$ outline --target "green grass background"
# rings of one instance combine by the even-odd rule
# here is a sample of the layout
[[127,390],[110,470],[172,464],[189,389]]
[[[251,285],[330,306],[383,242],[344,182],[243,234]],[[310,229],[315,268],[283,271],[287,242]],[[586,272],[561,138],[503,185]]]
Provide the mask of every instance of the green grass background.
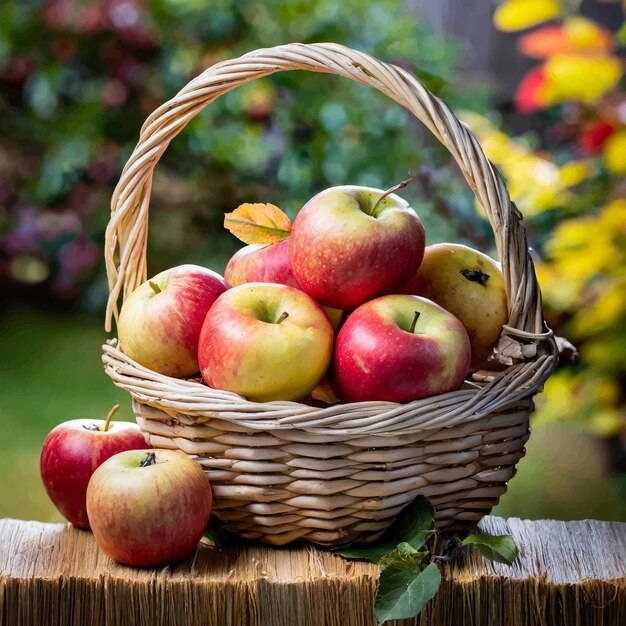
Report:
[[[0,517],[57,521],[62,519],[46,496],[39,476],[39,451],[46,435],[57,423],[76,418],[103,418],[114,403],[120,402],[122,407],[116,419],[133,419],[128,394],[115,387],[104,373],[101,362],[101,345],[106,338],[101,320],[80,314],[44,311],[22,305],[8,310],[1,319],[0,344]],[[617,483],[606,472],[603,443],[587,435],[572,432],[563,425],[553,424],[534,428],[527,447],[527,456],[518,464],[518,472],[495,511],[498,515],[531,518],[581,519],[586,518],[617,520],[626,519],[626,504],[621,498]]]

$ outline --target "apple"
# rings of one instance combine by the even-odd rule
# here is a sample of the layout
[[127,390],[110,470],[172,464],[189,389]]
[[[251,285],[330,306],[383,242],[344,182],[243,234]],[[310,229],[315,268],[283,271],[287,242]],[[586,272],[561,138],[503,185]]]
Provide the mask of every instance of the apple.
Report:
[[191,377],[199,371],[197,359],[198,338],[205,316],[217,297],[227,290],[227,284],[220,275],[208,269],[193,265],[183,265],[162,272],[133,291],[123,304],[118,323],[118,335],[122,349],[130,358],[147,368],[167,376],[178,377]]
[[477,369],[484,365],[501,333],[502,327],[508,320],[508,309],[506,292],[502,273],[498,263],[485,254],[466,246],[458,244],[443,243],[426,247],[423,261],[415,275],[409,282],[400,288],[400,292],[423,296],[439,304],[460,319],[468,333],[472,350],[472,369]]
[[384,196],[385,192],[372,188],[353,186],[340,186],[325,190],[308,201],[295,218],[290,235],[290,256],[294,275],[302,289],[321,304],[340,309],[351,310],[368,300],[408,281],[415,273],[424,254],[425,232],[420,219],[404,200],[394,194]]
[[321,380],[328,368],[331,360],[334,335],[330,320],[315,301],[300,290],[283,285],[266,283],[248,283],[230,289],[219,297],[207,315],[200,334],[198,354],[201,373],[209,387],[235,392],[253,401],[296,400],[309,394]]
[[90,524],[96,540],[101,550],[116,561],[133,566],[156,566],[177,562],[192,554],[208,525],[212,504],[212,494],[210,484],[201,466],[181,452],[170,450],[134,450],[120,453],[110,458],[94,472],[87,490],[87,510]]
[[110,457],[122,451],[136,449],[144,449],[149,448],[137,424],[123,421],[110,421],[119,406],[115,405],[105,420],[77,419],[64,422],[55,427],[45,438],[40,456],[40,468],[43,484],[51,500],[64,517],[74,525],[81,528],[89,528],[86,506],[86,494],[89,481],[96,468]]
[[333,373],[337,393],[343,402],[376,401],[406,402],[455,390],[461,386],[468,371],[471,357],[469,339],[461,322],[442,307],[424,298],[408,295],[386,295],[366,303],[351,313],[337,335]]
[[253,244],[245,246],[235,253],[228,263],[224,273],[224,279],[232,287],[251,282],[262,282],[282,284],[298,288],[299,286],[292,272],[289,254],[289,239],[284,239],[276,243],[270,244]]
[[[227,264],[224,275],[226,282],[232,287],[251,282],[263,282],[281,284],[297,288],[301,288],[293,275],[289,252],[289,239],[284,239],[272,244],[250,244],[236,252]],[[340,326],[344,311],[330,307],[323,307],[335,330]]]

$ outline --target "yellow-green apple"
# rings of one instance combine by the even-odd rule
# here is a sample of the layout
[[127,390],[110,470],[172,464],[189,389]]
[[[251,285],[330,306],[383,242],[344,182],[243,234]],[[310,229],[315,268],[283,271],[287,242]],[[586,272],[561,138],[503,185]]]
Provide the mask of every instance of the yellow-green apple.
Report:
[[[225,270],[224,277],[229,286],[234,287],[244,283],[259,282],[282,284],[297,288],[301,288],[293,275],[289,253],[289,239],[285,239],[272,244],[250,244],[237,251],[229,261]],[[338,328],[343,317],[343,311],[332,307],[323,307],[335,329]]]
[[201,372],[209,387],[235,392],[253,401],[296,400],[309,394],[322,378],[330,365],[334,335],[329,318],[315,301],[300,290],[283,285],[266,283],[248,283],[230,289],[219,297],[207,315],[200,334],[198,355]]
[[122,349],[129,357],[147,368],[168,376],[179,377],[190,377],[198,372],[197,350],[199,333],[206,314],[218,296],[228,289],[221,275],[208,269],[194,265],[183,265],[162,272],[133,291],[123,304],[118,323],[118,335]]
[[462,385],[470,364],[470,345],[466,331],[458,319],[438,305],[424,298],[408,295],[386,295],[365,303],[350,314],[338,334],[336,341],[333,372],[336,389],[343,402],[374,401],[406,402],[455,390]]
[[64,422],[55,427],[45,438],[42,448],[40,460],[40,469],[43,484],[51,500],[64,517],[74,525],[81,528],[89,528],[86,506],[86,494],[89,481],[96,468],[110,457],[122,451],[136,449],[144,449],[149,448],[137,424],[123,421],[110,421],[119,405],[115,405],[105,420],[77,419]]
[[425,233],[421,220],[405,201],[393,193],[379,201],[385,192],[367,187],[343,186],[328,189],[311,198],[299,212],[293,224],[290,236],[290,254],[294,276],[303,290],[323,305],[350,311],[373,297],[389,291],[409,280],[416,272],[424,253]]
[[508,320],[507,298],[502,273],[498,263],[485,254],[466,246],[458,244],[443,243],[427,246],[422,263],[413,278],[398,291],[405,293],[421,295],[437,303],[459,318],[464,325],[469,336],[472,350],[472,368],[477,369],[484,365],[500,335],[503,326]]
[[87,493],[87,508],[90,525],[100,549],[116,561],[135,566],[157,566],[180,561],[193,553],[208,524],[212,505],[212,494],[209,482],[200,465],[182,453],[170,450],[125,451],[110,458],[95,471],[89,483]]

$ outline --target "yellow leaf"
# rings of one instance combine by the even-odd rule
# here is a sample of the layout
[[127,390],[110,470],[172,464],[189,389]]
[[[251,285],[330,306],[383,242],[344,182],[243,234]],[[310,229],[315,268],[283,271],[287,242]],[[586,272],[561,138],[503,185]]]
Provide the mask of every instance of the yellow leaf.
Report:
[[567,163],[560,168],[560,180],[563,185],[567,187],[571,187],[577,185],[589,177],[593,172],[593,165],[591,161],[579,160]]
[[559,54],[551,57],[543,64],[546,78],[545,89],[545,98],[548,104],[555,104],[571,100],[592,104],[610,90],[617,86],[622,75],[622,65],[619,59],[613,56],[587,56],[583,54]]
[[622,128],[611,135],[606,141],[603,148],[603,154],[608,170],[615,175],[622,175],[626,174],[626,128]]
[[557,0],[506,0],[497,7],[493,17],[494,25],[500,30],[507,32],[521,30],[559,16],[562,10],[561,3]]
[[608,52],[615,48],[615,38],[611,31],[593,21],[581,16],[573,16],[564,21],[564,27],[571,44],[581,51],[594,52]]
[[340,401],[328,379],[324,378],[311,393],[311,398],[327,405],[334,405],[339,403]]
[[596,412],[592,416],[590,424],[590,432],[600,437],[609,437],[618,435],[626,430],[626,416],[616,408],[614,409],[608,409]]
[[572,328],[577,337],[587,337],[598,333],[612,327],[619,327],[624,316],[624,310],[626,306],[626,281],[618,281],[608,286],[605,286],[593,303],[580,310],[573,319]]
[[244,203],[232,212],[224,214],[224,227],[246,244],[273,244],[289,236],[291,225],[289,218],[281,209],[271,203]]

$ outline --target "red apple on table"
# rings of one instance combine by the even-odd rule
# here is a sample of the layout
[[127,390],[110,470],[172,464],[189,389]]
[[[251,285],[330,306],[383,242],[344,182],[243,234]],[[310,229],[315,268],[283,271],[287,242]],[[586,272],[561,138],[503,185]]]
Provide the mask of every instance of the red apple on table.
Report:
[[469,369],[470,359],[470,344],[466,331],[458,319],[438,305],[424,298],[408,295],[387,295],[368,302],[357,309],[349,316],[339,332],[336,340],[333,375],[337,392],[343,402],[374,401],[406,402],[455,390],[461,386]]
[[198,355],[201,372],[209,387],[235,392],[253,401],[296,400],[309,394],[321,380],[330,364],[334,335],[329,318],[315,301],[300,290],[283,285],[266,283],[248,283],[233,288],[220,296],[207,315],[200,335]]
[[212,494],[208,479],[199,464],[180,452],[169,450],[126,451],[111,457],[94,472],[87,491],[87,509],[92,531],[101,550],[116,561],[135,566],[157,566],[182,560],[193,553],[208,524],[212,505]]
[[[250,244],[237,251],[229,261],[225,270],[224,277],[227,283],[232,287],[251,282],[263,282],[281,284],[297,288],[301,288],[293,275],[289,252],[289,238],[272,244]],[[323,307],[335,329],[337,329],[343,317],[343,311],[332,307]]]
[[395,194],[390,194],[380,200],[385,192],[367,187],[343,186],[328,189],[314,196],[299,212],[292,226],[290,237],[290,255],[294,276],[303,290],[323,305],[350,311],[368,300],[408,281],[416,272],[424,253],[425,233],[421,221],[405,201]]
[[502,274],[499,264],[487,255],[464,245],[444,243],[426,247],[423,261],[414,277],[398,290],[403,293],[420,295],[434,301],[458,317],[465,327],[469,336],[472,352],[472,368],[477,369],[484,365],[501,333],[503,324],[508,320],[507,298]]
[[46,491],[58,510],[74,525],[81,528],[89,528],[86,506],[86,492],[90,478],[99,465],[112,456],[122,451],[136,449],[145,449],[149,447],[136,423],[110,420],[119,405],[115,405],[105,420],[75,419],[60,424],[49,433],[43,443],[40,461],[41,476]]
[[118,335],[122,349],[129,357],[147,368],[167,376],[178,377],[190,377],[198,372],[197,351],[199,333],[206,314],[214,302],[228,287],[220,275],[208,269],[193,265],[183,265],[165,271],[139,286],[125,301],[122,307],[118,324]]

